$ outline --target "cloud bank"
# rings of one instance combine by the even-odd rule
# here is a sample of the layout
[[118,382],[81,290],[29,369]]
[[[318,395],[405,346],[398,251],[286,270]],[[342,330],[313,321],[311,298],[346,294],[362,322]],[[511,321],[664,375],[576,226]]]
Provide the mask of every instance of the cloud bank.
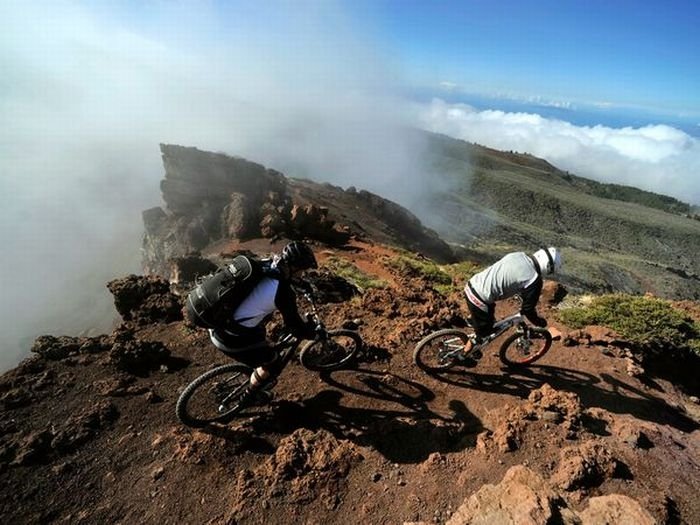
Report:
[[0,303],[0,371],[26,355],[36,334],[75,333],[88,328],[107,330],[116,315],[104,283],[113,278],[140,271],[141,210],[161,204],[159,182],[163,175],[158,143],[174,143],[243,156],[294,176],[303,176],[371,189],[407,203],[416,191],[409,182],[426,183],[418,170],[421,145],[400,131],[407,118],[391,88],[396,71],[364,31],[333,2],[275,2],[240,4],[198,2],[114,3],[53,1],[13,2],[0,3],[3,30],[0,34],[0,115],[0,243],[2,247],[0,285],[7,295]]
[[561,169],[596,180],[634,186],[650,191],[675,197],[684,202],[700,205],[700,140],[668,125],[653,125],[637,128],[612,128],[604,126],[577,126],[564,121],[544,118],[540,115],[528,113],[510,113],[494,110],[479,111],[465,104],[450,104],[435,98],[431,103],[415,107],[417,121],[426,129],[498,149],[525,152],[544,158]]

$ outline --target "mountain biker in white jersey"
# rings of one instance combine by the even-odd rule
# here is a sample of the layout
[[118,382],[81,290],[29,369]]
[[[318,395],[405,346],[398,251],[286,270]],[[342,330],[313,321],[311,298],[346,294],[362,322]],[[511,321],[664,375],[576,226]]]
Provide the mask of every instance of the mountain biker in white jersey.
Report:
[[252,391],[269,382],[280,372],[281,365],[279,357],[272,344],[267,341],[265,326],[274,311],[279,310],[282,315],[285,326],[295,337],[311,339],[315,336],[315,324],[303,320],[299,314],[296,304],[296,296],[292,286],[292,280],[300,275],[304,270],[317,267],[317,261],[311,248],[303,242],[295,241],[286,245],[280,254],[274,257],[271,263],[271,268],[235,310],[224,326],[209,330],[211,340],[216,347],[228,356],[255,369],[251,377],[250,387]]
[[[543,327],[547,325],[547,321],[538,315],[536,308],[541,292],[543,283],[542,274],[551,274],[560,270],[562,263],[561,253],[556,247],[542,248],[531,255],[521,252],[510,253],[492,265],[472,277],[465,287],[466,300],[471,316],[471,323],[475,330],[477,346],[482,338],[491,334],[495,320],[495,302],[519,294],[523,300],[520,311],[534,326]],[[482,355],[478,348],[471,353],[474,343],[470,340],[465,345],[464,365],[473,367]]]

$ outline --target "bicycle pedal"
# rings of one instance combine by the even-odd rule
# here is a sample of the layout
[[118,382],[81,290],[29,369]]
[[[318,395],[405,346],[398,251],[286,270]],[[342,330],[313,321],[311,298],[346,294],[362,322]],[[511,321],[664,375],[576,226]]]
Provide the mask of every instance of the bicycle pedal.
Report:
[[483,356],[483,354],[480,349],[476,349],[471,351],[467,354],[459,354],[458,359],[459,363],[464,367],[469,368],[475,367]]
[[252,400],[252,406],[263,406],[269,404],[274,398],[274,393],[263,389],[258,391]]
[[275,387],[278,382],[277,379],[270,379],[265,383],[261,386],[260,391],[264,391],[270,393],[271,390]]

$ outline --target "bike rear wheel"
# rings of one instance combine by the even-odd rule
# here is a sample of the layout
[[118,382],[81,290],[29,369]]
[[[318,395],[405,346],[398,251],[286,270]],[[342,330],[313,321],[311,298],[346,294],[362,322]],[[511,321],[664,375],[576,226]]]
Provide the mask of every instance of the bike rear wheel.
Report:
[[413,353],[414,363],[426,372],[437,372],[447,370],[459,362],[453,354],[457,351],[461,351],[474,332],[472,331],[457,329],[444,329],[432,333],[421,340],[416,346]]
[[530,328],[527,335],[521,332],[517,332],[510,335],[503,343],[500,349],[499,356],[502,362],[510,367],[522,367],[530,365],[544,356],[551,346],[552,342],[552,336],[546,329]]
[[362,340],[360,336],[357,332],[350,330],[335,330],[327,332],[327,337],[323,339],[311,341],[305,344],[300,351],[299,358],[301,364],[306,368],[315,371],[335,370],[347,364],[356,354],[362,346]]
[[181,422],[189,427],[199,428],[215,422],[224,422],[249,405],[240,403],[239,398],[246,390],[249,384],[252,368],[238,364],[226,364],[213,369],[199,376],[184,389],[179,398],[176,405],[176,415]]

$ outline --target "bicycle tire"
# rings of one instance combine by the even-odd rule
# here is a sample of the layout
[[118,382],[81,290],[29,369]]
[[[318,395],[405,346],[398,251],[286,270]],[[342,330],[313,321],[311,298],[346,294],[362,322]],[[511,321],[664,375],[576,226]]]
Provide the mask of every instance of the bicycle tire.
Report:
[[[458,344],[462,346],[467,342],[473,331],[468,329],[443,329],[430,334],[417,343],[413,353],[413,358],[416,365],[423,370],[429,373],[434,372],[444,371],[456,365],[459,361],[455,358],[442,360],[438,354],[434,362],[429,360],[428,357],[438,353],[440,349],[439,345],[442,339],[448,339],[443,343]],[[456,338],[460,341],[451,342],[448,338]],[[435,343],[439,344],[436,348],[431,345]]]
[[[224,422],[245,407],[236,403],[237,398],[245,391],[249,383],[251,374],[253,369],[247,366],[239,364],[226,364],[210,370],[199,376],[186,386],[179,397],[176,406],[176,416],[183,424],[195,428],[201,428],[211,423]],[[222,401],[217,398],[231,394],[228,385],[218,393],[212,390],[222,383],[214,383],[215,379],[230,375],[229,381],[234,381],[234,391],[238,391],[238,394],[228,400],[226,409],[223,411],[216,405]],[[203,394],[201,401],[197,399],[197,410],[201,404],[204,409],[211,409],[212,416],[200,416],[197,412],[193,398],[197,394]],[[208,390],[203,387],[209,386]]]
[[[521,348],[518,348],[518,341],[525,337],[523,333],[512,333],[502,344],[499,353],[499,357],[504,364],[510,367],[523,367],[531,365],[545,355],[551,347],[552,341],[552,336],[549,331],[542,329],[530,328],[531,333],[539,334],[539,337],[532,338],[528,337],[526,342],[541,345],[536,351],[523,354]],[[516,352],[520,352],[523,357],[519,357]]]
[[[358,333],[353,330],[336,330],[328,331],[326,339],[310,341],[304,344],[299,353],[299,362],[306,368],[313,371],[326,371],[335,370],[347,364],[357,353],[361,348],[363,343],[362,339]],[[328,343],[329,341],[334,343],[332,350]]]

